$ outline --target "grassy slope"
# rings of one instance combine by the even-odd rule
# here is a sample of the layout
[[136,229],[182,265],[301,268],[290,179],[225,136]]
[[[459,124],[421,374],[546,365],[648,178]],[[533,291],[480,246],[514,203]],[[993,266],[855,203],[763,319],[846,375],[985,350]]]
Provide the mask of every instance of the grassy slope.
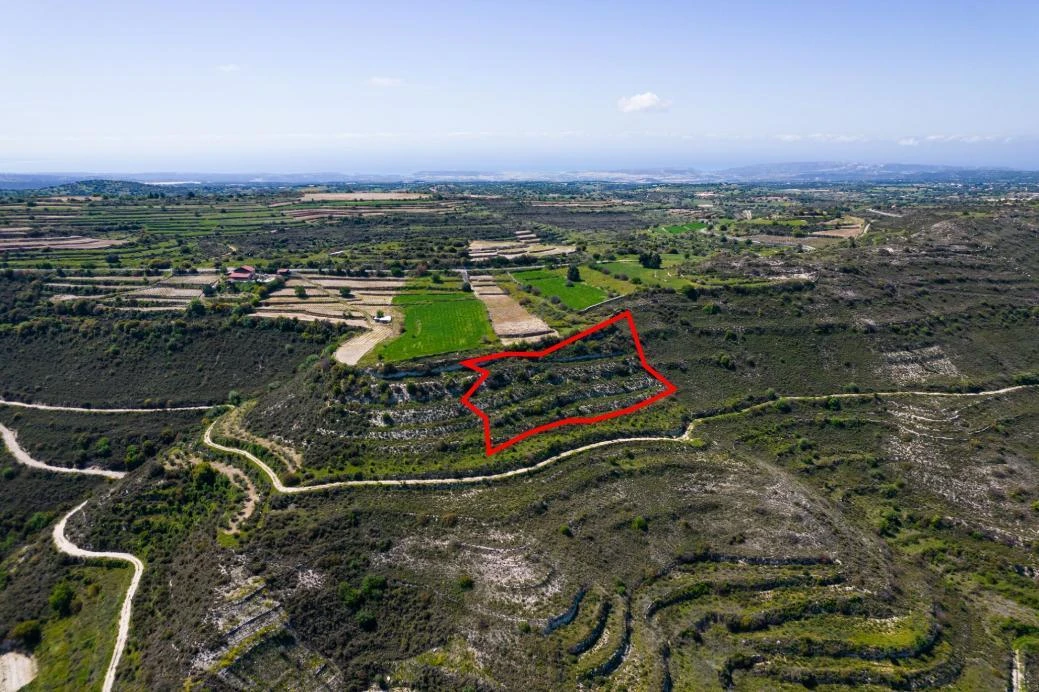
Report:
[[69,689],[84,690],[99,690],[114,647],[116,624],[121,604],[131,577],[131,569],[114,566],[109,567],[82,566],[71,569],[67,582],[72,584],[83,607],[79,612],[64,618],[56,618],[44,625],[41,643],[34,652],[39,666],[39,675],[27,689],[34,690]]

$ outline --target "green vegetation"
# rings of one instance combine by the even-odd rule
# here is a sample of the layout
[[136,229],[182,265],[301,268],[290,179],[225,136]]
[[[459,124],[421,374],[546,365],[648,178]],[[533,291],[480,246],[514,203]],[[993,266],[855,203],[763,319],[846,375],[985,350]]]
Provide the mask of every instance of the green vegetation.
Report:
[[551,300],[557,300],[572,310],[582,310],[606,299],[606,294],[596,286],[583,282],[575,282],[567,278],[566,273],[562,270],[531,270],[512,273],[513,278],[522,285],[532,287],[536,295],[541,295]]
[[676,234],[686,233],[694,231],[699,231],[707,228],[708,224],[703,221],[693,221],[688,223],[677,225],[667,226],[663,229],[669,233]]
[[[1036,366],[1039,359],[1037,216],[1028,181],[947,184],[798,186],[548,184],[438,185],[427,200],[299,201],[300,190],[265,186],[162,188],[92,181],[63,190],[98,198],[65,201],[57,191],[0,193],[0,228],[27,227],[28,238],[82,234],[126,242],[106,248],[7,249],[0,260],[0,397],[90,407],[232,403],[207,413],[93,414],[0,407],[0,418],[33,456],[53,464],[128,470],[119,481],[31,470],[0,451],[0,637],[40,661],[39,689],[96,688],[111,650],[114,620],[130,572],[122,565],[72,560],[54,550],[50,529],[69,508],[88,501],[65,529],[70,539],[89,549],[131,552],[147,562],[118,683],[129,689],[317,688],[706,690],[901,689],[1006,690],[1015,649],[1029,672],[1039,668],[1035,535],[1039,528]],[[649,362],[678,387],[676,394],[630,416],[540,433],[488,458],[480,420],[458,402],[476,377],[457,361],[499,348],[480,297],[462,286],[462,273],[488,274],[526,309],[565,336],[627,308],[634,314]],[[497,442],[543,420],[613,411],[656,390],[616,331],[537,362],[500,363],[474,400],[489,413]],[[358,318],[387,312],[403,330],[353,367],[337,362],[333,352],[356,328],[255,315],[302,299],[308,307]],[[518,241],[530,236],[576,249],[565,256],[476,258],[467,251],[469,240]],[[747,243],[751,235],[787,241],[860,217],[872,225],[856,242],[831,238],[812,251]],[[528,468],[556,456],[533,472],[477,483],[311,488],[328,481],[453,478]],[[232,286],[219,278],[226,267],[292,268],[295,282]],[[214,441],[253,453],[298,493],[279,493],[254,463],[200,443],[211,422]],[[105,298],[113,284],[169,291],[146,300]]]
[[385,361],[394,361],[474,349],[494,342],[495,338],[486,310],[482,302],[470,293],[438,291],[421,291],[401,294],[394,298],[394,305],[402,307],[404,314],[404,326],[402,334],[382,347],[377,354]]
[[642,265],[635,258],[629,261],[620,261],[603,263],[602,267],[619,279],[635,282],[642,285],[672,288],[680,288],[688,283],[678,272],[675,263],[664,264],[661,268],[650,268]]
[[126,568],[85,566],[74,568],[71,572],[72,582],[61,582],[57,588],[66,590],[70,604],[75,597],[76,612],[60,612],[43,627],[40,643],[34,650],[40,674],[33,684],[40,689],[58,689],[72,687],[80,690],[99,689],[114,647],[115,637],[113,626],[117,619],[123,596],[130,580],[130,570]]

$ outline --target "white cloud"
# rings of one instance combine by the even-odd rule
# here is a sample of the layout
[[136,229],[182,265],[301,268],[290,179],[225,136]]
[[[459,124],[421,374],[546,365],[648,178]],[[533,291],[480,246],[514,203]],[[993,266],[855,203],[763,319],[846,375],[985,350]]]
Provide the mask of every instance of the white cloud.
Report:
[[617,104],[620,111],[626,113],[646,111],[659,111],[666,110],[672,103],[662,99],[656,94],[652,92],[645,92],[628,97],[623,97],[619,99]]
[[943,134],[933,134],[924,136],[908,136],[897,140],[900,146],[916,146],[934,144],[974,144],[1000,141],[1001,138],[990,135],[969,135],[957,134],[953,135]]
[[219,65],[216,69],[220,72],[225,73],[230,73],[239,72],[241,69],[239,65],[231,63]]
[[929,142],[935,142],[950,143],[950,142],[971,144],[976,143],[993,141],[996,138],[992,136],[972,135],[930,135],[925,139]]
[[776,135],[775,139],[782,142],[790,143],[806,141],[841,144],[862,142],[868,139],[862,135],[831,133],[822,133],[800,134],[788,133]]
[[381,76],[374,76],[369,78],[368,83],[371,86],[381,88],[388,88],[399,87],[403,85],[404,81],[400,78]]

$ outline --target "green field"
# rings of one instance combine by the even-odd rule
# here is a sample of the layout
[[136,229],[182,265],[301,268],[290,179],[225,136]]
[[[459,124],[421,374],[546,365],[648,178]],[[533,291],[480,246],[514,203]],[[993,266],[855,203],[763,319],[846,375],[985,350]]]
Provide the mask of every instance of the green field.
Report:
[[615,276],[623,274],[630,279],[638,279],[645,285],[673,288],[680,288],[687,285],[688,281],[678,275],[674,266],[668,266],[669,256],[664,256],[665,265],[658,269],[649,269],[644,267],[636,261],[620,261],[601,264]]
[[[566,270],[532,270],[512,273],[513,278],[524,285],[528,284],[539,290],[542,295],[549,298],[555,296],[567,307],[574,310],[580,310],[600,302],[607,298],[606,293],[598,288],[583,281],[568,285],[566,277]],[[586,267],[585,272],[589,271]]]
[[707,228],[707,223],[702,221],[695,221],[684,224],[664,227],[664,230],[673,234],[679,234],[688,232],[701,230]]
[[599,265],[581,266],[581,273],[583,281],[590,285],[618,295],[627,295],[637,290],[637,287],[629,282],[620,279],[595,268]]
[[401,307],[405,313],[403,334],[383,347],[378,353],[384,360],[393,361],[473,349],[494,341],[495,337],[486,309],[480,300],[470,293],[425,291],[401,294],[394,298],[394,304]]

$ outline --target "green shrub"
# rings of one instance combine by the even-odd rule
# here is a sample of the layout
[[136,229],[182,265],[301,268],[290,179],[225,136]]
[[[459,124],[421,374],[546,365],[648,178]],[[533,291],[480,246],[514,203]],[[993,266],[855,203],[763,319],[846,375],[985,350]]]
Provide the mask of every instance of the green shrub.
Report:
[[31,649],[38,645],[41,639],[41,630],[40,623],[36,620],[26,620],[15,624],[8,633],[8,638],[20,643],[27,648]]

